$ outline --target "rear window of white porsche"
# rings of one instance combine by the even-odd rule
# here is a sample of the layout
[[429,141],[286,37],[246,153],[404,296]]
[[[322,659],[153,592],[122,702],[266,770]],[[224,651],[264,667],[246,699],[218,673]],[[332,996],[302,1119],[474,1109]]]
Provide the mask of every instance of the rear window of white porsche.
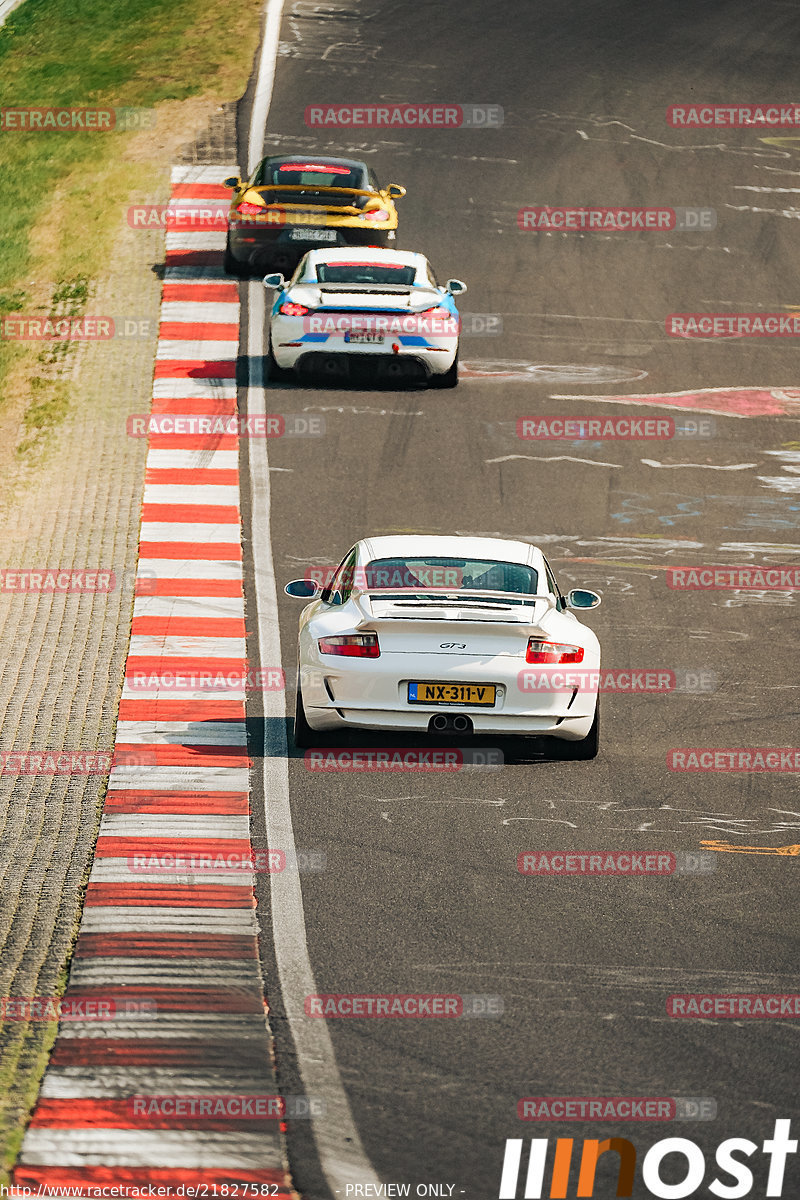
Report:
[[370,284],[400,286],[413,286],[416,278],[416,266],[410,265],[378,264],[353,260],[349,262],[316,263],[316,277],[318,282],[330,284]]
[[377,559],[368,564],[364,570],[366,589],[386,588],[404,591],[421,591],[432,590],[456,593],[462,590],[483,590],[505,593],[537,594],[538,572],[530,566],[496,561],[447,558],[405,558],[401,559]]

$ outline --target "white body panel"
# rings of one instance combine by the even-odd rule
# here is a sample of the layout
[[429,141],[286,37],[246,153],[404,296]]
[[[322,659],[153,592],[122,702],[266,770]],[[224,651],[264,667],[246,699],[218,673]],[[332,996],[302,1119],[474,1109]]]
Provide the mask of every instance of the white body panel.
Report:
[[[466,714],[477,734],[552,736],[568,740],[583,740],[591,729],[597,701],[597,686],[590,681],[600,668],[600,648],[596,634],[562,606],[559,596],[549,590],[542,552],[527,543],[488,538],[406,536],[374,538],[358,543],[355,581],[351,596],[343,604],[312,600],[300,616],[299,667],[303,703],[308,724],[316,731],[352,728],[426,733],[433,714]],[[417,601],[408,597],[388,599],[365,592],[370,587],[368,564],[379,559],[417,556],[458,557],[528,565],[538,571],[537,600],[505,604],[494,591],[485,605],[478,596],[460,603],[455,595]],[[527,690],[522,680],[545,670],[526,663],[526,648],[530,637],[583,647],[581,666],[562,670],[580,674],[580,686],[565,685],[563,690]],[[492,707],[410,702],[409,682],[446,682],[496,685],[496,701]],[[319,638],[366,631],[377,632],[380,654],[375,658],[347,657],[319,652]]]
[[[344,355],[350,358],[372,358],[390,355],[413,360],[428,375],[444,375],[452,367],[458,352],[458,317],[450,294],[434,282],[426,259],[421,254],[389,250],[350,248],[309,252],[292,279],[275,298],[269,335],[274,358],[281,369],[295,369],[308,356]],[[407,286],[395,285],[384,290],[377,284],[352,286],[320,283],[316,277],[317,264],[335,264],[353,260],[387,266],[398,264],[415,267],[415,282]],[[383,340],[374,344],[349,340],[359,324],[363,330],[373,332]],[[276,310],[286,302],[301,305],[310,311],[304,315],[285,315]],[[449,309],[449,317],[421,316],[442,308]]]

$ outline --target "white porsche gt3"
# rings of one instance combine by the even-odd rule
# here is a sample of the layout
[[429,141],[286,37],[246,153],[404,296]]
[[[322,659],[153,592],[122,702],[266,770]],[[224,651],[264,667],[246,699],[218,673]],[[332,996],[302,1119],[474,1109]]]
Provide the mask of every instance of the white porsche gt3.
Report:
[[315,733],[351,729],[440,734],[519,735],[560,739],[564,757],[593,759],[598,751],[600,646],[594,631],[579,622],[572,610],[591,609],[602,602],[595,592],[577,589],[563,597],[542,551],[527,542],[486,537],[407,535],[362,539],[349,551],[325,586],[309,578],[286,584],[287,595],[312,600],[300,615],[295,741],[299,748],[314,744]]
[[289,282],[279,272],[264,276],[264,286],[276,292],[272,307],[267,360],[270,381],[278,381],[290,371],[304,370],[346,380],[356,367],[369,368],[381,378],[425,381],[433,387],[456,387],[458,380],[459,317],[453,297],[466,291],[466,284],[454,278],[440,287],[426,258],[422,254],[368,247],[308,251]]

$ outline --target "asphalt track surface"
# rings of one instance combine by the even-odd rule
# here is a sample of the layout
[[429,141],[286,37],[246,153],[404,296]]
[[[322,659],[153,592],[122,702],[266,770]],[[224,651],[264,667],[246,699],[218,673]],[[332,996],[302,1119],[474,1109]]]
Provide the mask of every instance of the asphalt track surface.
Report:
[[[798,563],[796,453],[800,410],[784,391],[777,415],[715,416],[714,437],[668,442],[520,442],[516,419],[534,414],[676,416],[674,409],[602,403],[596,397],[800,385],[791,339],[689,342],[666,337],[663,320],[672,311],[783,311],[800,304],[795,189],[800,187],[800,140],[770,146],[758,130],[677,131],[664,122],[667,104],[785,100],[796,64],[799,15],[790,3],[506,3],[343,1],[331,6],[296,5],[286,12],[265,148],[363,153],[382,178],[405,185],[398,246],[426,252],[441,278],[456,274],[470,285],[461,311],[502,315],[502,335],[463,340],[464,378],[455,392],[280,385],[267,389],[268,411],[324,415],[326,436],[270,441],[272,544],[278,588],[313,565],[335,563],[359,536],[396,532],[492,533],[542,544],[565,587],[587,585],[603,592],[603,607],[585,618],[600,636],[605,666],[681,668],[714,675],[712,692],[604,696],[601,754],[595,762],[568,764],[511,746],[502,771],[453,775],[313,775],[293,750],[288,775],[296,845],[325,852],[329,869],[302,877],[309,954],[320,993],[440,992],[499,995],[506,1010],[500,1019],[329,1021],[337,1064],[366,1155],[382,1182],[454,1184],[453,1196],[496,1197],[506,1137],[629,1137],[641,1155],[663,1136],[688,1136],[704,1150],[712,1180],[714,1149],[728,1136],[762,1141],[797,1111],[796,1026],[789,1020],[673,1020],[665,1012],[670,993],[790,992],[796,989],[796,857],[720,852],[714,873],[652,879],[524,878],[514,869],[518,852],[533,849],[696,850],[710,838],[738,847],[776,848],[800,842],[796,776],[789,774],[679,774],[666,768],[671,747],[789,747],[797,742],[797,594],[671,591],[664,579],[668,565]],[[516,213],[525,204],[711,206],[719,219],[714,232],[545,236],[517,230]],[[501,129],[313,131],[302,123],[306,104],[466,100],[503,105]],[[520,1096],[711,1096],[717,1119],[678,1125],[565,1122],[531,1126],[515,1116]],[[266,936],[264,950],[281,1085],[299,1092],[298,1064]],[[328,1196],[307,1124],[296,1122],[288,1134],[296,1186],[308,1198]],[[298,602],[279,596],[288,709],[293,707]],[[601,1165],[596,1195],[614,1195],[616,1173]],[[758,1153],[752,1196],[764,1195],[766,1158]],[[800,1166],[790,1161],[784,1195],[797,1194]],[[256,701],[250,716],[256,755],[263,726]],[[262,878],[261,912],[269,912],[269,882]],[[246,99],[240,113],[243,148],[249,114]],[[637,1172],[634,1197],[649,1196]]]

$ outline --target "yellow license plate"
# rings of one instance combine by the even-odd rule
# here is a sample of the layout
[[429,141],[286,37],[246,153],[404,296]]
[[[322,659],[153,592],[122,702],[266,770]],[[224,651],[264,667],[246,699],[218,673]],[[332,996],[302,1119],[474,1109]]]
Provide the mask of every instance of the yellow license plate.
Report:
[[408,682],[408,702],[429,705],[449,705],[494,706],[496,701],[496,685],[428,682]]

